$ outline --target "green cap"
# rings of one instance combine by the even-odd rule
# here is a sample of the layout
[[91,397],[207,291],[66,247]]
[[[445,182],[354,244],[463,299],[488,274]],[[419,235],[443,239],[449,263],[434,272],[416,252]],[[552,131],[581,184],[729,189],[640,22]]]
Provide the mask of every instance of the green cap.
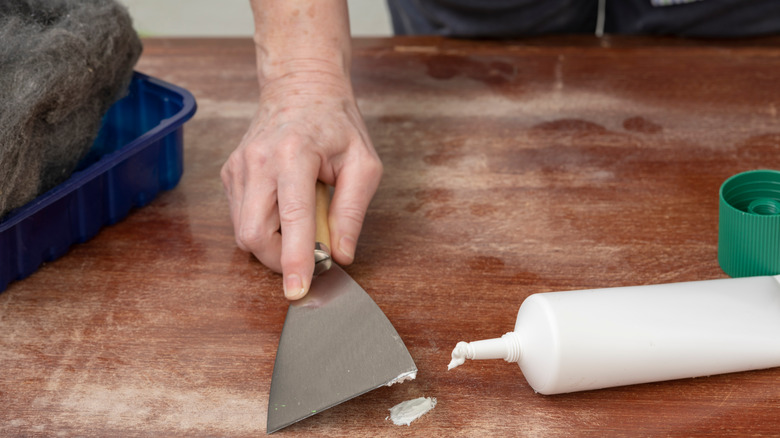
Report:
[[780,172],[773,170],[754,170],[735,175],[726,180],[720,188],[718,259],[721,267],[730,277],[738,277],[780,274]]

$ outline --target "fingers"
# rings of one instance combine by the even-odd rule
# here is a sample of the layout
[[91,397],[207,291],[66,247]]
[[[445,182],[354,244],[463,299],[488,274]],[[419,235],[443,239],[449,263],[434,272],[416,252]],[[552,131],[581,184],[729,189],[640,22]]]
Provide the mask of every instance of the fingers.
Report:
[[338,177],[330,209],[329,220],[331,233],[332,255],[335,261],[341,264],[349,264],[354,261],[357,242],[369,203],[376,191],[382,176],[382,165],[378,158],[375,154],[364,154],[361,158],[354,160],[343,167]]
[[[269,168],[254,169],[246,163],[255,161],[249,153],[243,153],[235,160],[231,158],[223,167],[221,175],[230,204],[230,211],[238,246],[253,253],[262,263],[275,271],[283,273],[284,295],[291,300],[299,299],[306,295],[311,284],[314,266],[313,245],[315,238],[315,184],[322,164],[317,155],[300,152],[302,145],[299,137],[297,142],[288,138],[274,159],[274,173]],[[357,242],[368,206],[378,186],[382,173],[382,166],[373,149],[362,147],[341,165],[329,214],[332,254],[337,263],[348,264],[353,261]]]
[[313,251],[314,247],[314,190],[319,163],[314,154],[300,153],[301,143],[291,138],[279,147],[279,153],[274,160],[277,172],[272,173],[269,169],[255,169],[250,163],[266,161],[254,156],[252,152],[240,151],[230,158],[223,167],[221,175],[229,203],[237,245],[244,250],[252,252],[262,263],[275,271],[282,273],[285,296],[290,300],[300,299],[308,292],[314,267]]
[[296,163],[294,170],[281,173],[278,188],[278,208],[282,234],[281,251],[281,262],[285,297],[291,300],[301,299],[308,292],[314,268],[315,212],[315,195],[316,175],[320,164],[304,160]]
[[221,172],[221,177],[229,203],[235,238],[238,247],[245,251],[251,252],[265,265],[277,272],[281,272],[280,252],[282,239],[279,230],[280,226],[278,214],[276,207],[276,184],[272,181],[262,179],[262,172],[247,170],[245,166],[250,159],[246,158],[243,153],[235,152],[224,165]]
[[243,249],[252,253],[265,265],[277,272],[282,272],[282,267],[280,255],[283,237],[280,232],[280,220],[276,207],[276,193],[273,189],[274,184],[267,182],[261,184],[253,183],[253,179],[249,179],[247,187],[253,188],[249,190],[245,190],[240,205],[238,224],[234,226],[238,246]]

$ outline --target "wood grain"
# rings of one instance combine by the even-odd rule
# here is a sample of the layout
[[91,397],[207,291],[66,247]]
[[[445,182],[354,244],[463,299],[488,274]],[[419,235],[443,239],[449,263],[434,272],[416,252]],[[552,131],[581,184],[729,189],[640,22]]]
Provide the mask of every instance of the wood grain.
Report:
[[[420,370],[416,381],[374,391],[283,430],[279,436],[638,436],[772,436],[780,431],[780,368],[555,396],[534,395],[516,366],[502,361],[471,363],[447,373],[449,354],[456,342],[497,336],[512,328],[519,303],[531,293],[726,277],[717,264],[718,187],[729,175],[755,168],[780,168],[780,96],[778,39],[721,41],[662,38],[549,37],[507,42],[406,38],[356,40],[352,74],[359,103],[386,173],[370,209],[350,275],[370,293],[398,330]],[[200,109],[185,129],[185,173],[179,186],[21,282],[12,283],[0,298],[0,436],[256,436],[264,434],[268,392],[276,347],[286,311],[280,278],[236,247],[218,169],[240,140],[256,108],[257,89],[251,40],[148,39],[137,69],[191,90]],[[393,404],[421,396],[437,397],[437,407],[407,428],[385,420]]]

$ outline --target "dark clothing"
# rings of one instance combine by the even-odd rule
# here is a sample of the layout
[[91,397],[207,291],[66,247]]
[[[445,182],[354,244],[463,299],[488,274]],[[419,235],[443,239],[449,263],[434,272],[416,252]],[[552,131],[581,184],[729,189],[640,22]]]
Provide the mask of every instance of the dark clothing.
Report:
[[[468,38],[504,38],[555,33],[595,33],[600,9],[598,0],[388,0],[395,35],[437,35]],[[669,6],[653,6],[649,0],[605,0],[603,19],[603,32],[609,34],[634,34],[673,35],[699,37],[727,37],[754,36],[780,33],[780,0],[706,0]]]

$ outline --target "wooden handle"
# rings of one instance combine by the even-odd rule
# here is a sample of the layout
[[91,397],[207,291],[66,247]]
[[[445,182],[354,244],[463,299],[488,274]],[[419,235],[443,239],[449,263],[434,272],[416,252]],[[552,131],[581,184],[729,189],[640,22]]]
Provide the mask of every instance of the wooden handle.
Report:
[[323,243],[329,250],[331,247],[330,234],[328,222],[328,214],[330,202],[330,191],[328,186],[324,183],[317,181],[315,192],[316,194],[316,203],[315,207],[316,215],[316,229],[315,238],[316,242]]

